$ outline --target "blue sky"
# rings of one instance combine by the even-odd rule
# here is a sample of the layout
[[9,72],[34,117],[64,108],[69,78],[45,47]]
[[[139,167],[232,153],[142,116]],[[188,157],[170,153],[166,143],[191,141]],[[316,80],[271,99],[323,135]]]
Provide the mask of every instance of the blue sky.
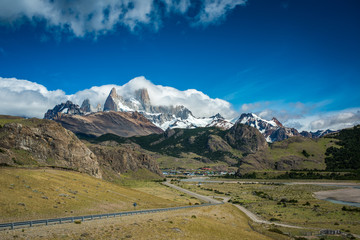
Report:
[[[356,0],[247,0],[205,0],[201,1],[175,0],[147,1],[151,6],[135,0],[107,0],[100,13],[104,15],[104,19],[96,21],[97,1],[77,1],[77,5],[64,0],[50,2],[43,0],[24,0],[20,1],[0,0],[0,77],[23,79],[43,85],[50,91],[60,89],[68,95],[96,86],[111,84],[121,85],[138,76],[144,76],[156,85],[170,86],[180,90],[196,89],[214,98],[223,99],[231,103],[236,112],[255,112],[266,118],[276,117],[296,127],[309,122],[334,118],[341,113],[353,113],[350,124],[358,123],[360,119],[360,2]],[[78,13],[77,17],[66,15],[66,11]],[[117,14],[114,6],[118,6],[123,13]],[[59,14],[60,10],[66,10],[64,15]]]

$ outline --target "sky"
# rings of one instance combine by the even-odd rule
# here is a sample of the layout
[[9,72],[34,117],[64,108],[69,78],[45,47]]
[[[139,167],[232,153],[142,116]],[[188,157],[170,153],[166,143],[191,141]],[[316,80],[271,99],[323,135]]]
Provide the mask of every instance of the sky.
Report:
[[229,118],[235,117],[244,112],[253,112],[266,119],[277,118],[286,125],[300,130],[337,129],[360,124],[360,26],[360,1],[356,0],[196,0],[105,0],[101,1],[91,0],[0,0],[0,113],[30,117],[42,117],[46,110],[61,102],[70,99],[81,105],[82,97],[94,97],[93,105],[107,96],[108,88],[143,84],[154,89],[162,89],[161,94],[165,96],[176,96],[156,103],[159,104],[177,104],[187,98],[192,99],[187,104],[196,116],[203,117],[211,115],[217,111]]

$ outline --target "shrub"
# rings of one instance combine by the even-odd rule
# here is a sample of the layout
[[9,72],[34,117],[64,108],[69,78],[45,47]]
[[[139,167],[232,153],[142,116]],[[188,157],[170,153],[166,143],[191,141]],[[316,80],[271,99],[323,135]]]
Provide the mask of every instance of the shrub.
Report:
[[310,155],[309,152],[308,154],[306,150],[303,150],[302,153],[307,159]]
[[274,232],[279,234],[283,234],[283,233],[280,229],[274,228],[272,228],[267,231]]

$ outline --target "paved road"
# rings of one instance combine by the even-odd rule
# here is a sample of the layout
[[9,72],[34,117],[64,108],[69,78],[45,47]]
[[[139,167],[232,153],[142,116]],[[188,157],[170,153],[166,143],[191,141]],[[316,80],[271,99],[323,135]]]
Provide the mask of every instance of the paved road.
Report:
[[[242,206],[236,204],[232,204],[235,206],[248,216],[251,220],[257,223],[260,223],[274,225],[284,227],[301,229],[305,229],[306,228],[287,224],[285,224],[267,221],[261,219],[256,215]],[[163,184],[173,188],[190,195],[195,197],[203,201],[211,203],[221,203],[221,201],[219,201],[211,197],[198,194],[189,190],[180,187],[172,184],[168,182],[163,182]],[[228,197],[220,197],[223,198],[223,202],[228,202],[230,198]]]
[[164,185],[168,186],[185,193],[189,195],[193,196],[205,202],[210,203],[222,203],[222,202],[207,196],[201,195],[196,193],[183,188],[179,187],[168,182],[163,182]]

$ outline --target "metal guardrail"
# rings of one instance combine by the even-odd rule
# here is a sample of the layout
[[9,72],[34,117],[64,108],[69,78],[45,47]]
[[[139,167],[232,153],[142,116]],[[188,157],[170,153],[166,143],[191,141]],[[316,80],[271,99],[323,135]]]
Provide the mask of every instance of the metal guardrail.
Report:
[[6,223],[0,223],[0,230],[10,229],[12,230],[16,228],[23,227],[32,227],[36,225],[40,225],[59,224],[73,222],[77,220],[84,221],[113,217],[118,217],[132,215],[152,213],[158,212],[178,210],[181,209],[208,206],[222,204],[224,203],[216,203],[212,204],[208,203],[208,204],[195,205],[178,207],[167,208],[155,209],[142,210],[123,212],[103,214],[91,215],[71,217],[58,218],[48,219],[36,220],[16,222]]

